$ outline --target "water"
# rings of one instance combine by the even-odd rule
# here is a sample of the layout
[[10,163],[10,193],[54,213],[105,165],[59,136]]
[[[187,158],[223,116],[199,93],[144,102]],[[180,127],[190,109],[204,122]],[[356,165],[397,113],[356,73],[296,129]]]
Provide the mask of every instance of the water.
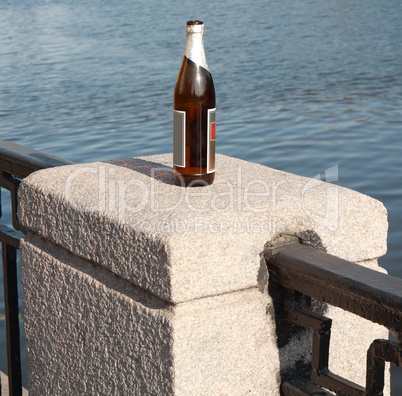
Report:
[[[249,1],[243,0],[187,1],[179,2],[145,0],[53,0],[3,0],[0,7],[0,137],[77,162],[87,162],[169,152],[171,148],[172,92],[184,49],[185,21],[194,18],[204,20],[207,57],[215,82],[217,96],[218,152],[298,174],[312,177],[335,165],[339,166],[339,184],[375,197],[384,203],[389,213],[389,251],[379,262],[393,275],[402,277],[402,212],[399,207],[402,194],[402,159],[400,146],[402,122],[402,54],[401,37],[402,3],[398,0],[317,0]],[[393,395],[402,394],[402,376],[393,371]]]

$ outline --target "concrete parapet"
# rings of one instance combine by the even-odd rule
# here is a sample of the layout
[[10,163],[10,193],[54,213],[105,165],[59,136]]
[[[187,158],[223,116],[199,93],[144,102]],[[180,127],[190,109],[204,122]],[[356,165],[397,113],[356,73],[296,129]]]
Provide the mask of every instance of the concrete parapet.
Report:
[[[274,313],[271,298],[267,291],[268,275],[262,253],[265,243],[283,234],[296,235],[306,243],[324,248],[331,254],[377,268],[376,259],[386,252],[387,215],[383,205],[370,197],[315,179],[305,178],[221,155],[217,156],[217,175],[213,185],[201,188],[181,188],[173,184],[170,154],[119,161],[68,166],[38,171],[24,180],[19,190],[19,217],[26,233],[21,249],[21,267],[24,290],[24,320],[27,348],[30,395],[62,395],[67,388],[77,394],[174,395],[279,395],[280,375],[297,361],[309,361],[310,335],[295,339],[279,351],[276,340]],[[347,348],[349,355],[365,357],[367,348],[373,339],[387,336],[386,331],[360,318],[345,315],[334,309],[329,311],[338,327],[331,346],[331,363],[338,373],[364,385],[364,367],[357,358],[345,367],[341,348]],[[349,336],[350,329],[359,326],[359,342]],[[333,181],[337,170],[333,168],[326,172]]]

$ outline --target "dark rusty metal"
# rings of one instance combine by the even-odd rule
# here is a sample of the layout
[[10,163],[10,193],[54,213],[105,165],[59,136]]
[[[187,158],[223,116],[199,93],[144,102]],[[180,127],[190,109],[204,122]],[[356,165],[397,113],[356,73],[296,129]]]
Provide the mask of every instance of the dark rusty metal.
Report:
[[7,349],[8,365],[9,390],[10,395],[22,395],[21,363],[20,352],[19,310],[18,303],[18,289],[17,266],[17,249],[13,246],[3,243],[2,246],[3,271],[6,326]]
[[291,244],[276,249],[275,253],[268,261],[271,279],[285,287],[310,296],[316,299],[341,308],[384,326],[398,334],[402,334],[402,279],[391,276],[350,262],[318,250],[298,244]]
[[1,171],[0,176],[0,187],[4,188],[10,191],[11,198],[12,216],[12,221],[14,229],[20,230],[20,227],[17,215],[17,208],[18,204],[17,197],[17,191],[20,184],[21,180],[17,178],[10,174]]
[[333,394],[321,388],[317,387],[307,380],[303,378],[296,378],[291,380],[283,382],[281,385],[281,391],[284,396],[333,396]]
[[402,344],[388,340],[374,340],[368,349],[367,358],[366,394],[368,396],[378,396],[383,395],[385,362],[391,362],[398,366],[402,366]]
[[[270,281],[284,289],[283,307],[285,320],[313,330],[313,336],[310,383],[332,391],[338,395],[357,396],[381,396],[383,391],[385,362],[392,362],[398,366],[402,366],[402,344],[385,340],[374,340],[367,353],[367,368],[365,388],[333,373],[328,369],[331,319],[310,311],[298,308],[293,301],[297,295],[312,297],[317,301],[336,306],[386,327],[397,335],[400,341],[402,340],[402,279],[390,276],[341,259],[316,249],[293,242],[266,248],[265,255],[270,275]],[[299,395],[296,390],[299,386],[294,384],[283,387],[283,395]],[[309,392],[304,381],[301,395],[316,395],[314,388]]]
[[73,164],[73,162],[64,160],[5,140],[0,140],[0,219],[2,214],[1,207],[1,188],[7,189],[10,193],[11,203],[12,228],[4,224],[0,224],[0,241],[2,248],[2,255],[4,286],[5,314],[6,320],[9,396],[15,396],[22,395],[21,361],[20,352],[19,310],[17,266],[17,252],[22,233],[18,231],[20,228],[17,216],[18,203],[17,194],[21,179],[36,171],[51,167]]
[[47,168],[73,164],[73,162],[35,150],[26,147],[9,141],[0,139],[0,167],[1,171],[8,173],[17,178],[24,178],[35,171]]
[[315,384],[322,386],[335,392],[352,396],[364,396],[364,388],[333,373],[328,369],[329,355],[329,350],[331,331],[332,319],[326,317],[310,311],[305,311],[293,310],[288,312],[288,319],[299,325],[313,330],[312,354],[311,363],[312,368],[311,381]]
[[21,238],[23,235],[22,233],[7,226],[2,224],[0,224],[0,243],[8,245],[13,247],[17,249],[19,249],[19,242]]

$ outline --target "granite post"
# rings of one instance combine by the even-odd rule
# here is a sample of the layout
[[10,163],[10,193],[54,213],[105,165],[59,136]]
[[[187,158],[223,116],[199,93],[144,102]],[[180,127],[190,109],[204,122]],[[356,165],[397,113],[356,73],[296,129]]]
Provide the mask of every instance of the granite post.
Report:
[[[213,186],[198,188],[175,187],[172,176],[171,155],[158,155],[141,158],[67,166],[38,171],[24,180],[19,190],[19,217],[26,233],[21,245],[21,273],[24,290],[23,305],[30,395],[151,395],[203,396],[246,395],[279,395],[280,377],[298,361],[309,362],[311,335],[298,336],[279,350],[276,337],[274,311],[267,288],[268,275],[263,257],[264,244],[285,235],[318,239],[327,252],[378,270],[377,259],[386,252],[387,215],[383,205],[374,199],[351,190],[318,180],[298,176],[222,155],[217,156],[217,175]],[[387,337],[387,330],[336,308],[329,308],[326,315],[333,318],[330,363],[331,371],[364,385],[366,351],[373,339]],[[336,180],[337,171],[336,167],[327,170],[327,180]]]

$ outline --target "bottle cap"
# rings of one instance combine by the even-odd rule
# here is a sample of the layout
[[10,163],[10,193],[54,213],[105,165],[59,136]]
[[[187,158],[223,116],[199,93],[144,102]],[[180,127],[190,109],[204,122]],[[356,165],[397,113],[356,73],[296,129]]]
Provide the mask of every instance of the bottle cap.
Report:
[[190,20],[192,21],[188,21],[187,24],[186,31],[189,33],[202,33],[204,30],[204,24],[202,21],[196,20]]

